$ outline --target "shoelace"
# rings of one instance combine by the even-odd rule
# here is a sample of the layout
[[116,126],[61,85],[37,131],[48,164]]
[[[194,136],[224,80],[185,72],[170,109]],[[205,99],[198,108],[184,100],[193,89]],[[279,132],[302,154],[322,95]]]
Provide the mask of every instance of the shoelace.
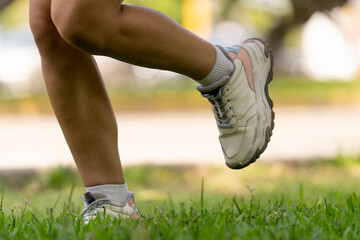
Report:
[[80,214],[80,216],[84,216],[88,214],[90,214],[95,210],[97,206],[99,206],[103,204],[107,204],[111,203],[110,199],[106,198],[101,198],[96,200],[90,204],[88,204],[88,203],[84,198],[80,197],[84,202],[84,208]]
[[229,101],[224,101],[221,89],[220,89],[218,94],[217,95],[207,94],[203,94],[203,97],[207,98],[214,108],[215,117],[219,128],[232,128],[236,125],[230,123],[233,117],[232,115],[228,116],[228,114],[231,108],[230,107],[226,108],[225,107],[228,102]]

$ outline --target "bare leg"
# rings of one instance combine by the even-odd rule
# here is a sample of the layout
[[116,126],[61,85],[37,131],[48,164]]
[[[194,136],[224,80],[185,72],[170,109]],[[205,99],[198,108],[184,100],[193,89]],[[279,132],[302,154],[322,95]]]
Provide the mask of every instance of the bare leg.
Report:
[[92,57],[88,54],[74,48],[68,44],[61,38],[50,17],[50,0],[30,0],[30,24],[38,47],[42,58],[42,68],[47,90],[55,113],[72,153],[85,186],[90,186],[104,184],[120,184],[124,183],[124,179],[118,152],[117,135],[117,127],[113,111],[103,84],[103,82]]
[[214,65],[216,54],[214,46],[190,32],[170,18],[163,14],[154,10],[142,7],[136,6],[121,5],[122,0],[52,0],[52,18],[57,28],[64,39],[71,44],[92,54],[106,55],[122,61],[142,66],[173,71],[186,75],[197,80],[206,76],[210,71]]
[[216,54],[214,47],[209,43],[197,37],[166,16],[156,11],[145,8],[133,6],[122,6],[120,0],[111,0],[107,1],[93,0],[30,0],[30,17],[31,25],[42,59],[43,72],[47,89],[53,108],[72,153],[85,186],[124,183],[117,145],[117,127],[112,108],[93,58],[87,53],[107,55],[126,62],[148,67],[170,70],[181,73],[196,79],[201,79],[209,73],[215,62]]

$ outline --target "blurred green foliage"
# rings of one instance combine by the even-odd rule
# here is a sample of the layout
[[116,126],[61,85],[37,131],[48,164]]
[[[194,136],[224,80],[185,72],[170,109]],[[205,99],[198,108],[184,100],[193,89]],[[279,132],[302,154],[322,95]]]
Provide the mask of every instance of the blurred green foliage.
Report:
[[19,24],[26,23],[28,20],[29,12],[28,8],[29,2],[28,0],[16,0],[12,3],[7,7],[6,7],[4,11],[0,13],[0,24],[6,26],[13,26]]
[[80,180],[77,172],[73,171],[75,170],[69,167],[60,166],[49,170],[49,171],[44,174],[43,179],[44,187],[47,189],[59,189],[75,185],[78,185],[80,182]]
[[360,81],[358,80],[347,82],[333,80],[333,81],[324,82],[312,81],[305,77],[283,77],[279,78],[275,78],[269,87],[270,95],[277,106],[291,106],[298,105],[303,106],[326,105],[352,105],[358,106],[360,103]]
[[6,189],[5,185],[1,179],[0,181],[0,194],[3,194]]
[[339,154],[339,155],[335,160],[333,164],[337,164],[339,166],[344,167],[348,167],[350,168],[355,165],[360,166],[360,155],[356,156],[347,155],[341,154]]
[[132,4],[151,8],[155,9],[169,16],[175,20],[180,23],[182,22],[182,0],[170,0],[172,1],[166,0],[167,1],[161,0],[154,0],[150,1],[146,0],[128,0],[123,2],[125,3],[123,4]]
[[[188,79],[182,79],[181,81],[171,82],[164,82],[153,85],[125,85],[109,86],[108,91],[114,108],[116,112],[127,111],[142,111],[195,110],[209,109],[209,104],[199,93],[195,88],[196,83]],[[360,81],[356,80],[348,82],[337,81],[335,80],[327,82],[318,82],[305,77],[276,77],[269,86],[270,95],[277,107],[286,106],[338,106],[345,105],[358,106],[360,103]],[[12,98],[9,95],[0,93],[0,114],[44,114],[53,113],[45,89],[41,89],[41,91],[31,92],[28,96],[20,98]]]
[[[353,192],[359,192],[360,168],[359,156],[344,156],[340,155],[336,158],[305,162],[276,162],[268,163],[260,162],[240,171],[233,171],[223,166],[154,166],[148,165],[125,167],[124,172],[129,189],[135,192],[138,205],[142,211],[149,211],[158,206],[178,206],[177,202],[194,203],[199,203],[201,199],[202,179],[204,179],[204,185],[205,207],[210,207],[222,202],[226,199],[230,199],[235,195],[241,199],[248,199],[253,195],[258,199],[266,200],[283,199],[287,201],[298,201],[300,195],[303,203],[312,203],[325,197],[330,200],[335,198],[342,199]],[[23,187],[16,190],[9,187],[5,181],[5,189],[1,193],[4,197],[4,206],[11,208],[22,205],[25,198],[37,212],[43,213],[47,207],[51,207],[59,200],[58,207],[68,200],[67,196],[74,185],[74,202],[76,209],[81,210],[82,202],[78,197],[82,195],[85,190],[76,169],[60,167],[40,173]],[[46,187],[42,186],[41,181],[46,182]]]

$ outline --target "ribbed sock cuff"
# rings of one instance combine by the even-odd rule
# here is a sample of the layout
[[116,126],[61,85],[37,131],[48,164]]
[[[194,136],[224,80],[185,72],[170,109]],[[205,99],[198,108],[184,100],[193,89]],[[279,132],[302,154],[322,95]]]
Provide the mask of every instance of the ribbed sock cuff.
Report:
[[216,52],[216,61],[214,67],[206,77],[198,81],[199,84],[203,86],[208,86],[222,78],[226,76],[230,76],[234,70],[235,68],[233,62],[226,56],[225,56],[224,52],[219,49],[219,48],[215,46]]
[[86,191],[92,193],[99,193],[103,194],[108,198],[114,203],[118,205],[123,205],[125,202],[127,198],[128,193],[128,189],[127,184],[107,184],[105,185],[100,185],[88,187],[86,187]]

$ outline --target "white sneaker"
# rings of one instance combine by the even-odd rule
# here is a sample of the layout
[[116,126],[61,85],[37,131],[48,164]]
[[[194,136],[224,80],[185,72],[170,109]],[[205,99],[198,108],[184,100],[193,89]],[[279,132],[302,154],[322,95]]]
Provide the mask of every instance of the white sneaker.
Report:
[[239,45],[227,48],[220,47],[233,62],[235,66],[235,70],[231,76],[227,76],[210,86],[205,87],[200,85],[196,87],[202,94],[206,98],[210,101],[216,120],[218,128],[220,133],[219,138],[228,168],[237,169],[241,169],[256,161],[266,148],[271,136],[274,125],[274,120],[273,103],[268,94],[268,85],[271,81],[273,76],[273,58],[271,48],[263,41],[259,39],[249,39]]
[[84,194],[85,200],[83,197],[82,199],[84,202],[84,208],[80,215],[82,217],[85,224],[88,224],[90,220],[96,217],[98,213],[103,214],[109,215],[114,218],[131,219],[139,219],[140,215],[137,209],[136,209],[134,193],[129,191],[126,201],[125,205],[118,205],[111,202],[109,198],[102,194],[98,193],[93,193],[87,192]]

